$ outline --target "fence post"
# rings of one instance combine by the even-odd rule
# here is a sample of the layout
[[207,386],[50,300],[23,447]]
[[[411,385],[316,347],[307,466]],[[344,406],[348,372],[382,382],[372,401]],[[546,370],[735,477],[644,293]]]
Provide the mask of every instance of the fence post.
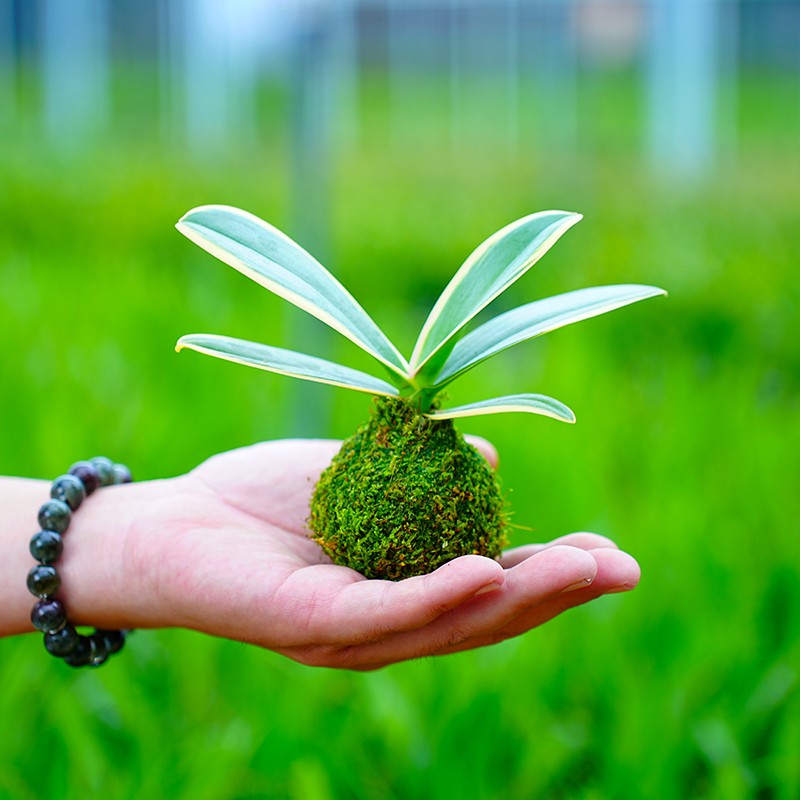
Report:
[[450,96],[450,127],[451,147],[455,152],[462,146],[463,87],[462,18],[460,0],[450,0],[449,13],[449,74]]
[[715,103],[717,87],[717,6],[715,0],[652,0],[650,7],[650,38],[647,58],[649,114],[648,125],[648,155],[653,166],[659,171],[683,178],[696,178],[711,165],[714,157],[715,119]]
[[72,147],[82,145],[106,125],[109,115],[109,79],[107,6],[105,0],[41,0],[41,51],[45,134],[54,143],[61,147]]
[[520,11],[519,6],[520,0],[506,0],[506,7],[505,11],[506,19],[505,35],[506,55],[505,73],[506,89],[506,134],[509,151],[513,154],[518,152],[520,137],[520,116],[519,112],[520,96]]
[[189,149],[197,154],[222,150],[228,142],[229,122],[231,114],[230,81],[227,60],[227,30],[224,19],[216,18],[214,0],[193,0],[192,4],[184,0],[181,4],[181,20],[183,29],[182,54],[185,135]]
[[332,29],[332,59],[336,82],[335,90],[336,118],[338,124],[336,133],[339,138],[351,148],[358,147],[360,136],[359,101],[359,71],[358,52],[359,40],[357,6],[354,0],[335,0]]
[[15,123],[18,112],[16,78],[16,54],[14,24],[14,11],[13,0],[0,0],[0,121],[4,124]]
[[[290,234],[326,267],[330,256],[331,125],[332,78],[331,71],[331,32],[326,18],[321,13],[312,11],[303,17],[298,27],[292,49],[290,66],[291,200]],[[294,382],[287,422],[289,435],[327,435],[329,414],[315,401],[317,389],[303,382]],[[289,316],[287,336],[291,347],[305,352],[313,338],[313,354],[324,357],[330,348],[328,331],[304,314]]]

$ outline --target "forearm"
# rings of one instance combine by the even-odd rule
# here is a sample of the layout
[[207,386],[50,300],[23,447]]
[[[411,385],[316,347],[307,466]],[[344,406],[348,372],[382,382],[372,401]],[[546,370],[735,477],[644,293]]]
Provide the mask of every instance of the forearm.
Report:
[[27,572],[35,564],[28,549],[29,540],[38,530],[36,518],[38,509],[49,497],[49,484],[45,481],[16,478],[0,478],[0,507],[4,508],[0,520],[0,576],[0,636],[34,630],[30,620],[30,612],[35,600],[27,590],[25,581]]
[[[69,620],[75,624],[111,628],[128,628],[167,623],[166,615],[158,607],[156,566],[158,559],[157,548],[140,546],[142,535],[152,525],[168,489],[167,480],[101,488],[86,499],[75,512],[64,536],[64,551],[56,566],[61,582],[58,595],[66,604]],[[29,614],[37,599],[26,590],[26,575],[35,562],[28,549],[30,539],[39,529],[37,521],[38,508],[49,498],[50,484],[46,481],[0,477],[0,505],[4,510],[0,520],[0,628],[1,636],[34,631]]]

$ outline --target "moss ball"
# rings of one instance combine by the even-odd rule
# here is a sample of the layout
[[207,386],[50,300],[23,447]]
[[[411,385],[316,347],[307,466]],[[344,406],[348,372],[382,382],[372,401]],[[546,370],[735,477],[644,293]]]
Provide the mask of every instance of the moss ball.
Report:
[[372,416],[344,444],[320,478],[313,495],[309,523],[313,537],[336,564],[348,566],[370,578],[398,580],[431,571],[458,556],[475,553],[496,559],[507,542],[504,503],[496,477],[482,455],[463,439],[450,420],[434,421],[420,415],[404,399],[376,397]]

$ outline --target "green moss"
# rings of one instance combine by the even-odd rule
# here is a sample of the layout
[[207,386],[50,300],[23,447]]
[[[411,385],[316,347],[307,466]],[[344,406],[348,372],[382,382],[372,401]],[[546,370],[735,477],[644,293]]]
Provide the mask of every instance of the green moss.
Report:
[[418,414],[407,402],[394,398],[376,398],[372,417],[349,438],[318,481],[312,501],[309,523],[314,538],[335,563],[356,569],[367,577],[397,580],[431,571],[457,556],[473,553],[497,558],[506,542],[504,504],[495,475],[479,452],[465,441],[450,420],[432,421]]

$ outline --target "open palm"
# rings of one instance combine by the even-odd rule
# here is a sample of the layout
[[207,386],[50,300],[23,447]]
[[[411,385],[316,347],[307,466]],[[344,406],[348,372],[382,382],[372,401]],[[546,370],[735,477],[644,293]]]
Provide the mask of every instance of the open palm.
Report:
[[[169,602],[175,624],[267,647],[305,664],[369,670],[410,658],[448,653],[498,642],[544,623],[564,611],[607,592],[632,589],[639,580],[638,564],[606,538],[588,533],[571,534],[546,545],[529,545],[507,551],[500,562],[477,555],[462,556],[429,574],[396,582],[368,579],[349,568],[333,565],[307,536],[306,520],[314,484],[341,444],[335,441],[287,440],[264,443],[214,456],[184,477],[164,508],[169,509],[159,555],[159,591]],[[496,458],[490,444],[475,441],[492,463]]]

